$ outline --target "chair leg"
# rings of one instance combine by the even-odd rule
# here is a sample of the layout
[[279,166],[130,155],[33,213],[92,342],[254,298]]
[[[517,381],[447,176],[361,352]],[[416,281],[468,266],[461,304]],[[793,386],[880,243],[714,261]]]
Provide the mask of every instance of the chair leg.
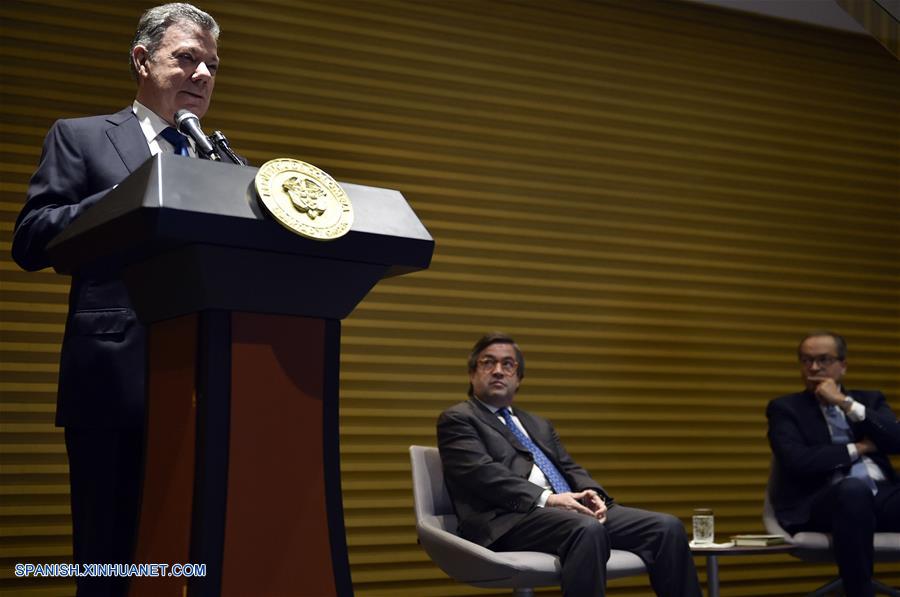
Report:
[[881,593],[889,596],[890,597],[900,597],[900,590],[890,587],[878,581],[873,579],[872,583],[876,592],[877,593]]
[[823,597],[833,592],[842,591],[843,584],[840,578],[837,578],[823,586],[808,594],[807,597]]
[[518,588],[513,590],[513,597],[534,597],[534,592],[533,588]]

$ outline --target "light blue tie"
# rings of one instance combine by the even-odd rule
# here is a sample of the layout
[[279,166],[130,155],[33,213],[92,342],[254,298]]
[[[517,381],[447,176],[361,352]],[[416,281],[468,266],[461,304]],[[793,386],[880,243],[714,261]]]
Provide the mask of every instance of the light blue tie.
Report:
[[535,463],[548,480],[554,492],[558,494],[572,491],[570,487],[560,472],[547,457],[543,452],[514,422],[508,409],[504,407],[498,411],[503,418],[507,426],[519,442],[533,454]]
[[[826,419],[832,431],[832,442],[835,444],[845,445],[854,441],[852,431],[846,419],[838,410],[837,406],[831,405],[825,409],[826,415]],[[866,483],[874,495],[877,492],[877,487],[874,481],[869,474],[866,465],[860,456],[851,466],[848,476],[858,478]]]
[[159,134],[174,147],[174,152],[176,155],[189,156],[188,140],[186,136],[182,134],[172,127],[167,127]]

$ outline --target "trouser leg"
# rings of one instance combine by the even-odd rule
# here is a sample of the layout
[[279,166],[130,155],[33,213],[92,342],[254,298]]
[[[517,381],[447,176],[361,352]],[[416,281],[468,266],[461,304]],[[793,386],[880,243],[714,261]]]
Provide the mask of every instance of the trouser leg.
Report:
[[879,484],[879,491],[874,500],[874,504],[876,515],[876,532],[900,532],[900,483],[891,484],[887,483]]
[[619,549],[634,552],[647,564],[651,584],[658,597],[698,597],[702,595],[696,570],[682,521],[671,515],[617,505],[613,505],[608,512],[606,525],[612,549]]
[[[79,429],[67,428],[65,432],[69,468],[73,532],[73,559],[76,564],[112,564],[132,562],[139,512],[141,474],[143,463],[143,434],[138,430]],[[77,596],[82,597],[119,597],[127,594],[127,579],[112,577],[79,577],[77,581]]]
[[874,498],[868,486],[858,478],[848,477],[837,483],[824,493],[812,504],[810,524],[798,525],[798,530],[810,530],[828,532],[832,533],[834,555],[846,594],[855,597],[872,597],[874,593],[871,581],[873,573],[874,562],[873,543],[876,521]]
[[559,555],[562,567],[562,589],[565,597],[601,597],[605,595],[606,567],[610,552],[609,538],[606,528],[595,519],[585,515],[554,508],[535,508],[519,524],[489,547],[497,551],[540,551]]

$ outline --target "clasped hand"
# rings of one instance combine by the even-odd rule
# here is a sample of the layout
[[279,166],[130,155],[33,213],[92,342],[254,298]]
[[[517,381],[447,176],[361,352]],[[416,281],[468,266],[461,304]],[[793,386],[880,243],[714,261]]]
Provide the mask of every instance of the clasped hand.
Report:
[[861,456],[873,453],[879,451],[876,445],[870,438],[865,438],[855,444],[856,446],[858,455]]
[[819,376],[810,376],[808,379],[818,384],[815,390],[816,396],[826,404],[839,406],[845,397],[841,391],[839,386],[835,380],[827,377]]
[[[841,405],[845,397],[841,391],[839,386],[832,378],[810,376],[810,380],[818,382],[815,392],[816,396],[826,404],[833,405]],[[856,443],[857,453],[861,456],[878,451],[876,444],[869,438],[865,438]]]
[[547,498],[546,507],[555,507],[570,510],[596,518],[601,523],[605,523],[607,514],[607,506],[597,492],[591,489],[587,489],[579,492],[569,492],[558,494],[552,494]]

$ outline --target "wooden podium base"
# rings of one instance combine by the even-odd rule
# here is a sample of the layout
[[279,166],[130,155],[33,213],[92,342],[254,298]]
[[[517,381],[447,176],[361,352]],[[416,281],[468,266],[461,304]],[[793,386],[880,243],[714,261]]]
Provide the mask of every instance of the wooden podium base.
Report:
[[141,515],[135,562],[170,564],[205,564],[205,576],[136,577],[131,580],[130,596],[139,597],[347,596],[352,595],[340,487],[338,405],[340,322],[335,320],[222,311],[206,311],[152,324],[150,328],[147,445]]

